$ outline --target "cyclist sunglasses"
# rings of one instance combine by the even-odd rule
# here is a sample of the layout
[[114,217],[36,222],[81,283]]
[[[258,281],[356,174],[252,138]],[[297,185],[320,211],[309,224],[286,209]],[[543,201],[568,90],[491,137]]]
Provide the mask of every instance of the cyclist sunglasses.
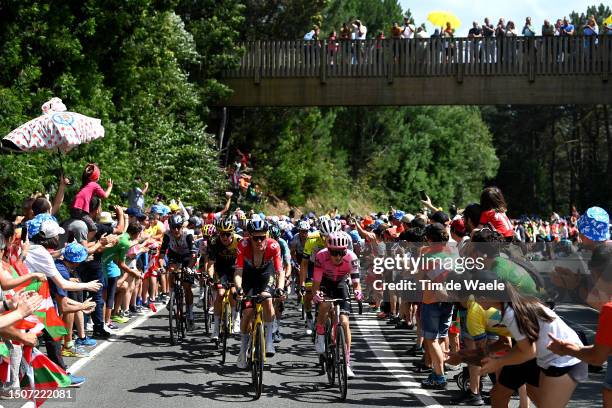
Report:
[[344,256],[348,253],[347,252],[346,250],[329,250],[330,255],[334,257],[343,256]]
[[260,242],[264,241],[266,238],[266,236],[252,236],[251,238],[255,241]]
[[220,236],[223,237],[228,238],[232,237],[233,234],[231,233],[220,233]]

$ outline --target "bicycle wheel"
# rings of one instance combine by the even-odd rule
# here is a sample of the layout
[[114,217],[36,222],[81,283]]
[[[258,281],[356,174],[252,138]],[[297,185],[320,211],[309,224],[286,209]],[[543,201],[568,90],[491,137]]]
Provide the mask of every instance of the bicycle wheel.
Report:
[[229,304],[224,304],[222,314],[223,314],[222,327],[222,336],[220,340],[222,341],[222,355],[221,364],[225,363],[227,348],[227,340],[230,335],[231,331],[231,308]]
[[185,339],[186,323],[185,318],[184,297],[182,287],[179,286],[177,289],[176,304],[176,310],[178,335],[179,341],[183,341]]
[[170,341],[171,345],[175,345],[175,327],[176,329],[175,321],[174,296],[174,292],[171,292],[170,295],[167,307],[169,318],[169,325]]
[[338,378],[338,382],[340,393],[340,401],[346,400],[348,384],[347,381],[347,369],[346,340],[343,328],[340,324],[337,328],[336,349],[336,357]]
[[210,316],[208,312],[208,309],[209,305],[208,301],[209,285],[205,284],[200,288],[203,292],[202,301],[202,305],[204,312],[204,326],[205,334],[208,335],[210,331]]
[[208,316],[208,320],[209,332],[212,327],[213,321],[213,314],[210,309],[213,307],[214,303],[214,292],[212,288],[208,286],[207,295],[207,308],[204,313]]
[[332,330],[331,323],[329,318],[326,323],[325,330],[325,360],[327,376],[329,385],[333,386],[335,378],[336,361],[335,358],[335,347],[331,338]]
[[254,353],[252,364],[252,374],[253,384],[255,388],[255,399],[259,399],[261,395],[263,387],[263,373],[265,353],[265,341],[263,331],[261,324],[258,324],[255,330],[255,335],[253,347]]

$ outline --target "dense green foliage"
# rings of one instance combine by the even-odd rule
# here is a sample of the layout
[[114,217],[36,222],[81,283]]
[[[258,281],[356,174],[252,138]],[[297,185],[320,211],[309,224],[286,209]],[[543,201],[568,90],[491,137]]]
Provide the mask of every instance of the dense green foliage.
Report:
[[[70,110],[101,118],[106,131],[105,138],[74,150],[63,159],[66,173],[78,181],[82,167],[89,161],[95,161],[102,168],[102,179],[113,178],[118,192],[127,190],[136,174],[151,182],[152,190],[202,204],[217,203],[217,192],[224,188],[224,178],[220,172],[213,137],[204,130],[207,113],[203,102],[229,91],[212,78],[220,69],[234,63],[239,54],[234,42],[240,23],[242,6],[236,1],[175,2],[139,0],[90,1],[4,1],[0,12],[0,134],[7,134],[11,129],[40,114],[40,105],[53,96],[60,97]],[[0,203],[0,212],[12,212],[33,190],[52,191],[59,167],[57,154],[43,152],[38,154],[0,156],[0,183],[3,199]],[[198,13],[190,13],[190,8],[198,9]]]

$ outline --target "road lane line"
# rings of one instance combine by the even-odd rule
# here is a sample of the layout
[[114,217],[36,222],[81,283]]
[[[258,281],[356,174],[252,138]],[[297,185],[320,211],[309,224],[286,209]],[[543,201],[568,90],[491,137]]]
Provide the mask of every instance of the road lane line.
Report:
[[[388,372],[394,376],[399,384],[407,389],[408,392],[413,395],[427,408],[444,408],[435,398],[430,395],[428,391],[420,387],[419,380],[409,373],[409,368],[405,363],[384,361],[388,358],[383,356],[381,351],[367,345],[379,361],[382,366],[387,369]],[[372,320],[364,322],[358,318],[355,321],[360,331],[362,326],[367,330],[373,326]],[[377,346],[385,346],[389,347],[384,335],[382,339],[376,339]],[[374,322],[380,326],[380,322],[374,321]],[[402,360],[399,356],[395,360]],[[353,339],[358,336],[354,333]],[[403,370],[398,370],[398,368],[403,368]]]
[[120,340],[121,335],[127,334],[147,320],[151,317],[166,309],[166,305],[160,305],[156,312],[151,311],[140,317],[121,329],[113,332],[113,336],[106,340],[101,344],[90,351],[90,355],[88,357],[80,358],[69,367],[68,367],[66,371],[72,374],[76,373],[84,366],[93,360],[106,349],[119,340]]

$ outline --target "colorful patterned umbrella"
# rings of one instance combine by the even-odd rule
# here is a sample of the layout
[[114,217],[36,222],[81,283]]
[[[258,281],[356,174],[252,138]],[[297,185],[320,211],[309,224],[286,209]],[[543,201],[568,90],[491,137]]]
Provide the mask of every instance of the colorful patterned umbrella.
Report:
[[5,150],[20,152],[32,152],[40,150],[58,150],[65,153],[77,146],[86,143],[104,136],[104,129],[100,119],[93,118],[77,113],[66,111],[66,107],[59,98],[53,98],[42,106],[43,115],[22,125],[7,135],[1,142],[1,147]]

